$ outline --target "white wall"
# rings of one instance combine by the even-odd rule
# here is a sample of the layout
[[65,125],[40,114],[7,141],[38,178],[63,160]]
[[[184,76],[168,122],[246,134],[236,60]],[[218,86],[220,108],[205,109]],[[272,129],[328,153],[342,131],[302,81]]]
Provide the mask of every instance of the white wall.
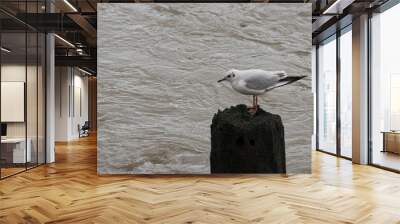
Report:
[[67,141],[69,137],[68,138],[69,127],[68,123],[69,117],[69,94],[68,96],[70,80],[69,69],[68,67],[56,67],[55,72],[55,141]]
[[[88,119],[88,77],[75,68],[69,67],[56,67],[55,96],[55,141],[67,141],[79,138],[78,125],[83,125]],[[81,106],[81,112],[80,109],[80,104]]]
[[[31,75],[36,76],[36,66],[27,66],[19,64],[6,64],[1,66],[1,82],[22,82],[26,83],[26,71],[28,75],[29,86],[36,85],[36,80],[32,80]],[[36,130],[36,121],[37,117],[36,113],[31,112],[36,110],[36,88],[27,88],[27,104],[28,136],[33,133],[33,130]],[[25,130],[26,122],[7,122],[8,126],[7,129],[7,133],[8,137],[25,137]],[[7,108],[1,108],[1,110],[7,110]]]
[[[2,65],[1,68],[1,81],[12,81],[25,82],[26,68],[24,63],[24,65],[18,64],[10,64],[6,65]],[[7,137],[25,137],[25,122],[8,122],[7,125]],[[1,110],[5,110],[7,108],[1,108]],[[27,70],[30,70],[29,66]]]
[[[45,130],[44,128],[45,124],[44,101],[45,97],[44,95],[45,91],[44,82],[44,74],[41,66],[37,67],[35,66],[15,63],[13,64],[3,64],[1,67],[2,82],[24,82],[26,85],[26,107],[23,101],[22,108],[15,108],[3,107],[1,108],[2,112],[21,113],[26,113],[26,120],[22,119],[22,122],[7,122],[7,137],[12,138],[23,138],[27,136],[31,143],[30,147],[32,151],[32,161],[36,163],[36,158],[39,158],[39,163],[43,163],[45,158],[44,156],[45,144]],[[5,95],[2,95],[2,98],[9,98]],[[11,110],[23,110],[21,111],[9,111]],[[36,153],[40,153],[38,157]],[[53,160],[47,160],[51,162]]]
[[71,102],[71,106],[74,105],[71,109],[72,116],[71,123],[71,134],[72,138],[79,138],[78,125],[82,125],[86,122],[84,121],[88,121],[88,77],[86,76],[82,76],[82,73],[76,73],[77,70],[75,70],[73,86],[74,86],[74,96],[71,96],[71,99],[74,99],[74,102]]

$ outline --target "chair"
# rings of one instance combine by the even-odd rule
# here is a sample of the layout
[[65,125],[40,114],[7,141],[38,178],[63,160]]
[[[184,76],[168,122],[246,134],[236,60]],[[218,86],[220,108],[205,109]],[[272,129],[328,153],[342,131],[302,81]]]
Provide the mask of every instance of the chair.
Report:
[[84,137],[90,136],[89,135],[89,130],[90,128],[89,121],[85,121],[84,125],[81,126],[81,128],[79,124],[78,126],[79,134],[79,138]]

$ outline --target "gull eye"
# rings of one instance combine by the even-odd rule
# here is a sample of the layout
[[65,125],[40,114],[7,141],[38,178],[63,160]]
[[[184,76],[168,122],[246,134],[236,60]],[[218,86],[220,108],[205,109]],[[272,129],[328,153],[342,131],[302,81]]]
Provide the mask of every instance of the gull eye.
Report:
[[235,74],[232,74],[232,77],[235,77]]
[[226,76],[229,78],[232,76],[230,75]]

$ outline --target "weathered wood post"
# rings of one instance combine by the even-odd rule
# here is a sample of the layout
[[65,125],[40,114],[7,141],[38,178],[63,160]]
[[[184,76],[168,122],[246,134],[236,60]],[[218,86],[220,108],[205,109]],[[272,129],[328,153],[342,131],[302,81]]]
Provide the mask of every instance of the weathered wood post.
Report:
[[280,116],[264,111],[260,107],[255,115],[249,113],[246,105],[238,105],[217,112],[213,118],[211,126],[211,150],[210,157],[211,173],[286,173],[285,151],[284,128]]

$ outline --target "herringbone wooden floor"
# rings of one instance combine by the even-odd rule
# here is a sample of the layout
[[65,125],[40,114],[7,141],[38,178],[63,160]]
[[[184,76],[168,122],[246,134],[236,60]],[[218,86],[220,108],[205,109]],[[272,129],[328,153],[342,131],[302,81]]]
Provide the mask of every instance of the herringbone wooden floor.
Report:
[[400,223],[400,175],[367,166],[353,165],[348,161],[317,152],[313,152],[313,175],[293,175],[288,177],[277,175],[262,176],[250,175],[236,175],[212,177],[202,176],[96,176],[96,145],[95,138],[91,137],[80,141],[57,145],[57,163],[40,167],[7,179],[0,181],[0,223],[173,223],[344,223]]

